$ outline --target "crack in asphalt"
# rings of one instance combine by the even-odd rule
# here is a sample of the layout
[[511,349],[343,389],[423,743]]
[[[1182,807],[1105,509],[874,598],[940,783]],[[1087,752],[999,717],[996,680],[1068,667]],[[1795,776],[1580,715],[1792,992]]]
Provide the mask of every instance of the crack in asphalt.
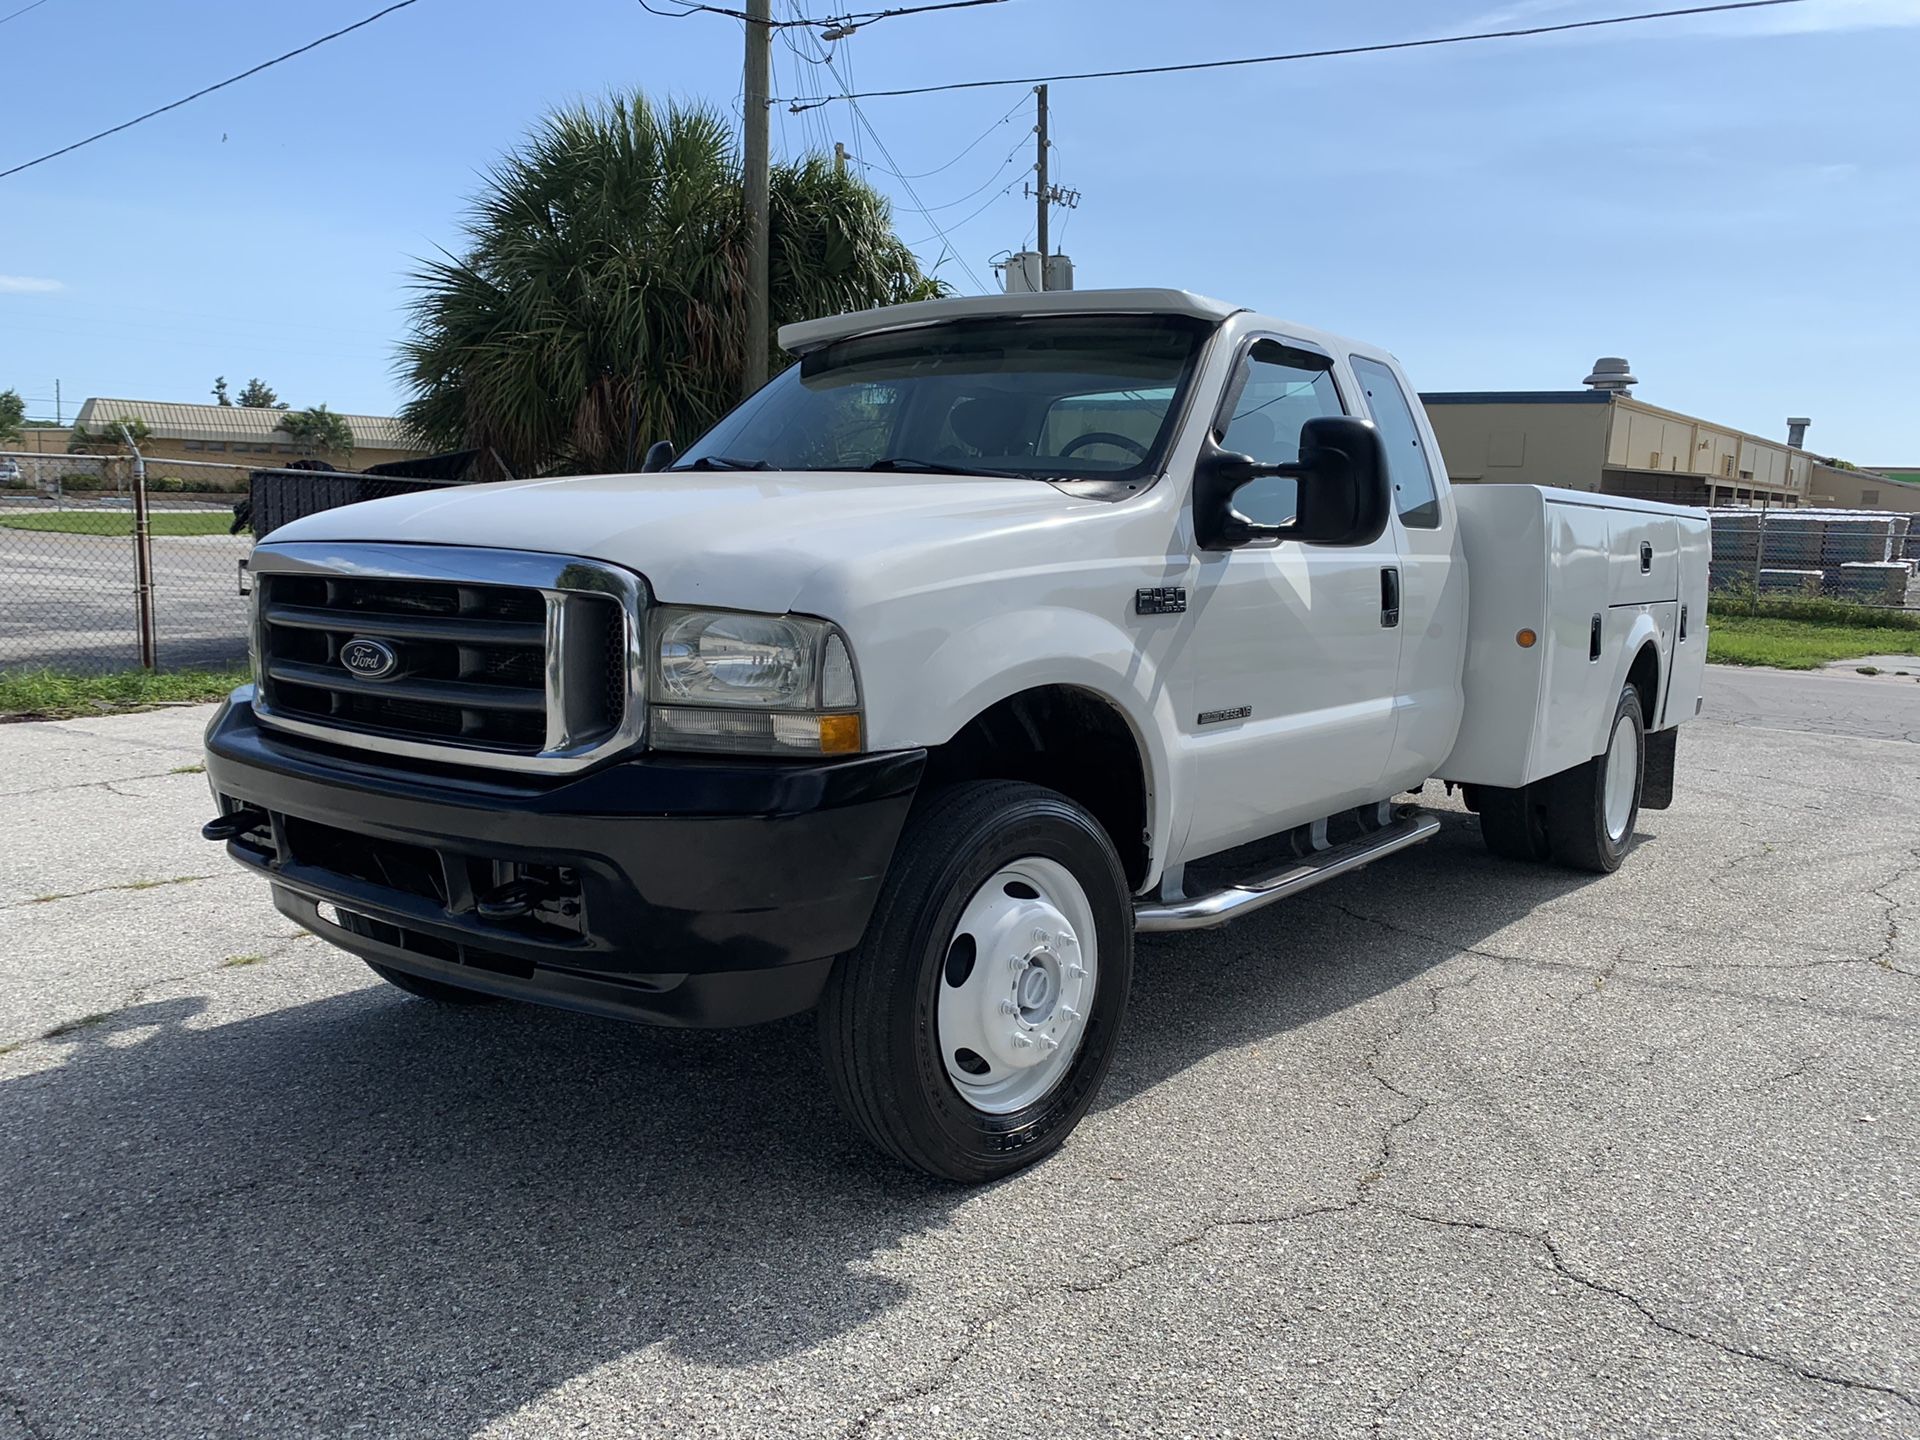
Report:
[[1467,1229],[1519,1239],[1542,1248],[1558,1274],[1584,1289],[1625,1302],[1654,1328],[1679,1338],[1707,1346],[1729,1356],[1764,1363],[1807,1382],[1884,1395],[1912,1408],[1920,1410],[1920,1399],[1895,1386],[1843,1376],[1815,1369],[1786,1357],[1725,1341],[1665,1318],[1648,1302],[1630,1291],[1584,1273],[1571,1265],[1548,1230],[1532,1231],[1487,1221],[1433,1214],[1382,1201],[1381,1207],[1421,1223],[1452,1229]]
[[1368,1434],[1377,1437],[1383,1435],[1389,1419],[1409,1398],[1423,1389],[1438,1376],[1458,1368],[1467,1359],[1467,1351],[1436,1348],[1436,1353],[1443,1357],[1445,1363],[1423,1367],[1414,1378],[1376,1406],[1368,1427]]
[[[866,1434],[874,1423],[892,1411],[941,1393],[1002,1322],[1012,1321],[1049,1297],[1094,1294],[1158,1265],[1224,1231],[1274,1228],[1320,1218],[1354,1213],[1370,1206],[1415,1222],[1445,1229],[1475,1230],[1527,1242],[1543,1251],[1556,1272],[1582,1290],[1626,1303],[1654,1330],[1713,1349],[1730,1358],[1762,1363],[1806,1383],[1886,1396],[1910,1408],[1920,1409],[1920,1400],[1896,1386],[1831,1373],[1783,1356],[1727,1341],[1667,1318],[1637,1294],[1573,1267],[1550,1232],[1421,1211],[1375,1196],[1399,1152],[1399,1135],[1429,1110],[1433,1101],[1410,1093],[1381,1069],[1386,1053],[1416,1025],[1429,1023],[1439,1015],[1445,993],[1472,987],[1485,972],[1478,971],[1450,984],[1426,983],[1424,1012],[1414,1015],[1399,1012],[1380,1029],[1364,1058],[1368,1076],[1405,1108],[1381,1125],[1372,1163],[1354,1181],[1352,1194],[1343,1200],[1303,1206],[1277,1213],[1216,1217],[1091,1280],[1075,1282],[1033,1296],[980,1326],[924,1379],[867,1407],[843,1433],[846,1440]],[[1448,1365],[1430,1367],[1376,1408],[1368,1433],[1379,1435],[1392,1411],[1416,1390],[1466,1357],[1446,1351]],[[1801,1072],[1818,1057],[1810,1057],[1781,1079]],[[1469,950],[1492,960],[1520,958]],[[1397,928],[1357,913],[1355,918]]]
[[1904,904],[1885,893],[1888,889],[1912,877],[1920,867],[1920,846],[1909,850],[1913,862],[1899,868],[1889,879],[1869,889],[1867,893],[1887,907],[1885,918],[1886,933],[1881,949],[1868,960],[1893,973],[1920,977],[1920,972],[1906,970],[1894,963],[1893,957],[1901,939],[1900,919]]
[[[33,1044],[65,1039],[70,1035],[94,1028],[147,1001],[156,990],[234,969],[224,959],[211,965],[149,980],[127,993],[126,998],[112,1008],[79,1019],[60,1022],[46,1031],[11,1042],[0,1042],[0,1054],[13,1053]],[[269,960],[289,950],[302,939],[310,938],[309,932],[301,931],[283,938],[280,943],[260,952],[262,960]]]
[[[1382,1089],[1411,1107],[1407,1112],[1390,1118],[1382,1128],[1372,1161],[1354,1182],[1353,1193],[1344,1200],[1300,1207],[1284,1212],[1246,1216],[1218,1216],[1093,1279],[1074,1282],[1034,1295],[997,1319],[1012,1320],[1050,1296],[1091,1294],[1110,1287],[1140,1271],[1159,1265],[1181,1251],[1201,1243],[1222,1230],[1270,1228],[1321,1216],[1347,1213],[1362,1207],[1394,1157],[1398,1132],[1421,1117],[1431,1102],[1407,1094],[1381,1072],[1378,1066],[1387,1048],[1403,1037],[1411,1021],[1406,1014],[1397,1015],[1380,1031],[1363,1060],[1368,1074]],[[861,1414],[844,1433],[845,1440],[865,1434],[874,1422],[889,1412],[940,1392],[949,1384],[961,1366],[995,1329],[995,1319],[988,1320],[939,1365],[936,1371],[916,1385],[877,1402]],[[1437,1016],[1444,993],[1467,988],[1480,978],[1478,972],[1452,984],[1428,983],[1425,988],[1426,1010],[1416,1018],[1424,1023]]]
[[77,789],[100,788],[125,798],[144,801],[150,797],[130,794],[112,789],[115,785],[167,778],[177,775],[197,775],[203,772],[182,770],[179,766],[166,771],[114,777],[113,779],[68,783],[0,794],[0,799],[15,800],[44,795],[62,793]]
[[0,905],[0,910],[13,910],[118,891],[143,891],[171,887],[224,877],[226,871],[214,874],[176,876],[157,880],[141,880],[94,887],[80,891],[45,895]]
[[[1888,973],[1910,976],[1917,974],[1886,962],[1885,950],[1872,956],[1841,954],[1835,958],[1786,963],[1764,963],[1634,960],[1627,957],[1632,945],[1622,946],[1604,966],[1583,965],[1573,962],[1500,952],[1356,910],[1325,897],[1319,901],[1350,918],[1457,953],[1507,963],[1612,979],[1620,967],[1642,971],[1734,971],[1783,974],[1831,967],[1870,966]],[[1797,1008],[1819,1009],[1801,1002],[1779,1002],[1772,997],[1692,986],[1663,986],[1660,982],[1635,975],[1621,976],[1651,988],[1674,988],[1715,998],[1734,998],[1757,1003],[1791,1003]],[[1890,886],[1902,877],[1898,876],[1883,883]]]

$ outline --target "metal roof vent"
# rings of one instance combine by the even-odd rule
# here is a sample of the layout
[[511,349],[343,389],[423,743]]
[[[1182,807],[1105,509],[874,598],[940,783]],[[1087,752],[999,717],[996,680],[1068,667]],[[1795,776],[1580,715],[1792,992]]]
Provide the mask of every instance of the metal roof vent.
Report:
[[1593,370],[1582,383],[1595,390],[1624,393],[1639,382],[1631,372],[1628,362],[1624,357],[1601,357],[1594,362]]

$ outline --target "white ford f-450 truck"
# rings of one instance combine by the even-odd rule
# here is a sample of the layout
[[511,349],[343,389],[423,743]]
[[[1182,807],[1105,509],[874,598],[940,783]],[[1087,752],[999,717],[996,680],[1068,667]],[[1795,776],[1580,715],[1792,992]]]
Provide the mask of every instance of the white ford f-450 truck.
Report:
[[1396,799],[1433,777],[1458,784],[1498,854],[1610,872],[1631,842],[1637,811],[1670,803],[1677,725],[1697,714],[1705,668],[1708,531],[1703,512],[1526,485],[1452,489],[1417,397],[1388,353],[1180,291],[1129,290],[984,297],[904,305],[787,326],[780,341],[798,359],[679,458],[656,444],[644,472],[439,490],[317,513],[278,530],[252,556],[254,677],[209,724],[206,765],[219,810],[205,833],[270,881],[280,910],[412,993],[454,1003],[507,997],[676,1026],[750,1024],[817,1008],[831,1084],[858,1127],[899,1159],[956,1180],[993,1178],[1055,1149],[1088,1109],[1115,1052],[1139,933],[1214,926],[1429,837],[1439,821]]

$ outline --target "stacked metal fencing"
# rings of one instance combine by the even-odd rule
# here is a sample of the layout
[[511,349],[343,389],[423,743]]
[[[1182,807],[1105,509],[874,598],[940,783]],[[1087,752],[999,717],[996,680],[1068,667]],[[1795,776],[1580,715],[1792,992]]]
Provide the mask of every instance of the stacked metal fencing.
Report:
[[[0,671],[44,667],[92,674],[151,665],[167,669],[238,665],[246,656],[239,567],[251,550],[252,536],[232,533],[234,503],[246,498],[247,467],[166,460],[148,461],[143,487],[130,457],[0,453]],[[143,554],[137,521],[143,509],[148,525]]]
[[1711,587],[1715,592],[1749,594],[1757,598],[1825,598],[1885,608],[1920,608],[1920,586],[1915,583],[1920,564],[1920,515],[1851,510],[1725,508],[1711,511],[1712,543]]

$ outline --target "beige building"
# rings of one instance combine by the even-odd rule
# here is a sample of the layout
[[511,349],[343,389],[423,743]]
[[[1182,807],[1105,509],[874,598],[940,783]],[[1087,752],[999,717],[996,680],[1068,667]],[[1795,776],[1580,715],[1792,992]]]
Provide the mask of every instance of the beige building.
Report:
[[1453,483],[1531,483],[1695,505],[1746,503],[1794,506],[1813,502],[1814,471],[1829,469],[1803,450],[1646,403],[1620,389],[1594,388],[1573,391],[1443,392],[1422,395]]
[[[285,411],[246,407],[99,398],[86,399],[76,417],[76,425],[98,435],[122,417],[138,419],[148,427],[149,439],[142,448],[147,460],[201,461],[260,468],[285,463],[300,453],[276,427]],[[357,470],[429,453],[410,439],[399,421],[393,417],[341,414],[355,440],[352,456],[328,456],[334,463]],[[59,437],[58,450],[65,452],[68,431],[43,431],[42,435]],[[51,440],[39,441],[51,450]]]
[[1911,479],[1881,471],[1843,468],[1816,462],[1812,476],[1810,502],[1821,506],[1851,509],[1882,509],[1905,514],[1920,514],[1920,474]]

